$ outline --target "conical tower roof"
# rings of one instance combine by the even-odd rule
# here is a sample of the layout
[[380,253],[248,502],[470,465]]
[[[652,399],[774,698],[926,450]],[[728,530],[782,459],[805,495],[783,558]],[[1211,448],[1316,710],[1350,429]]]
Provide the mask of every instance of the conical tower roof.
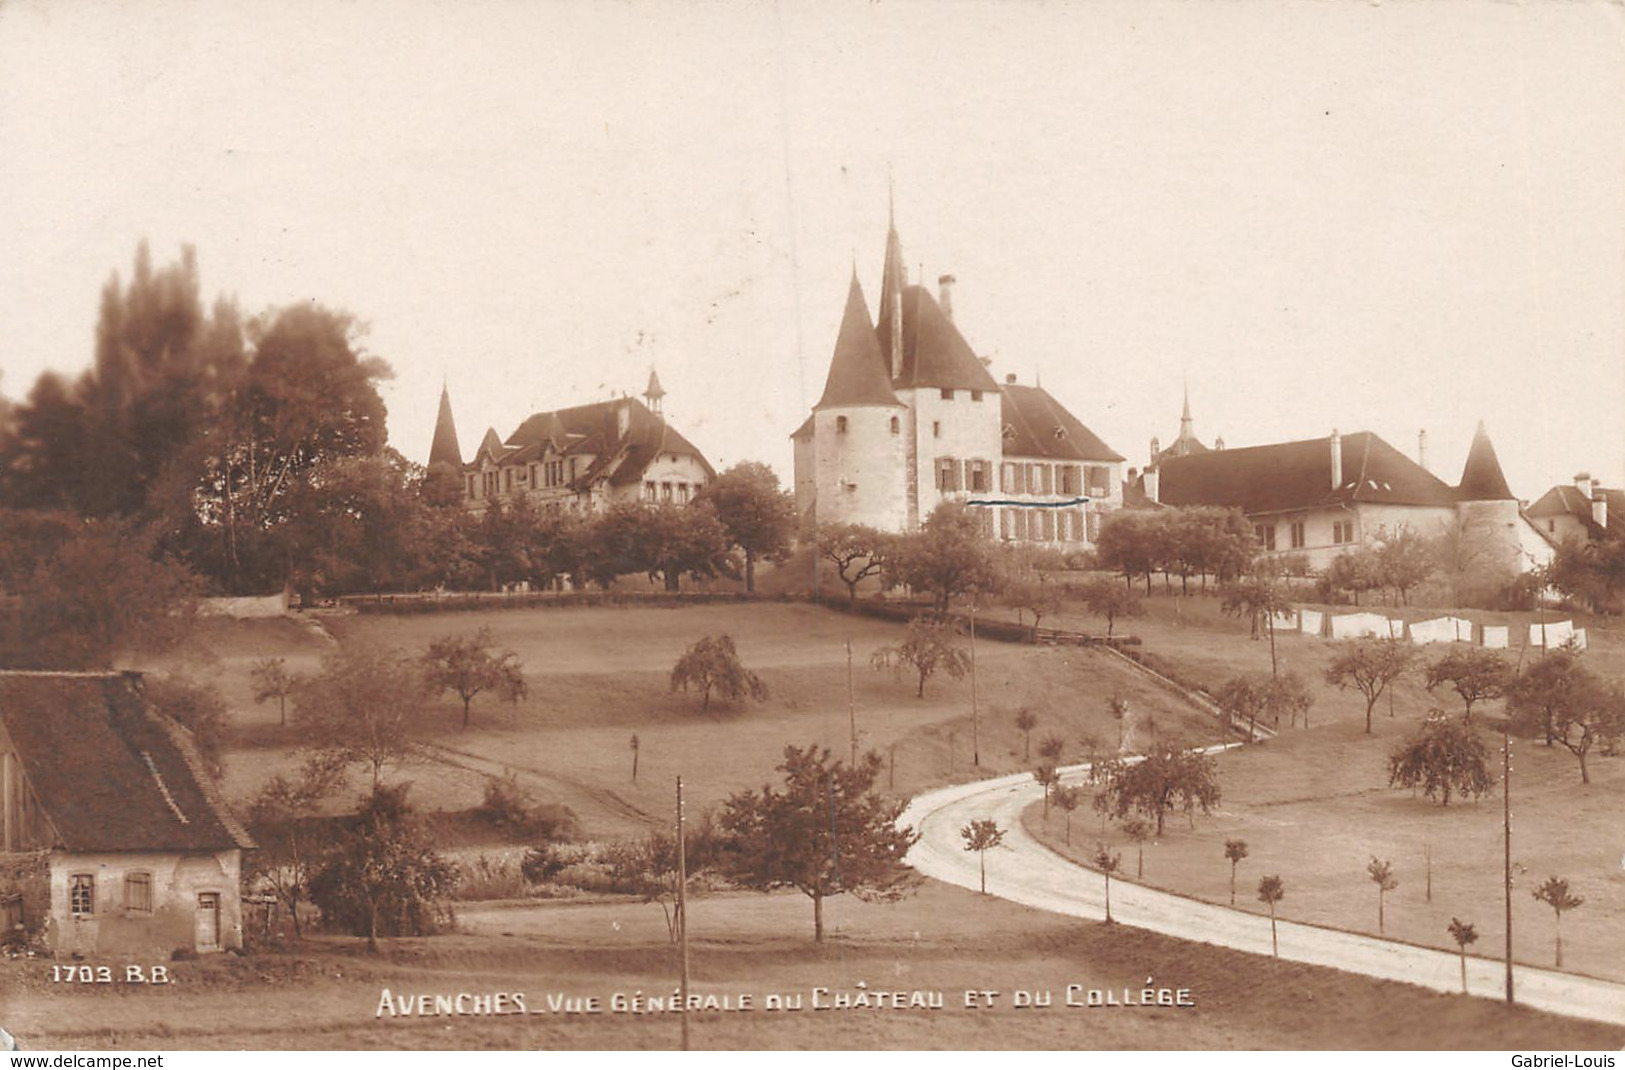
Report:
[[460,468],[463,464],[447,386],[443,385],[442,393],[428,461],[430,468],[441,463]]
[[881,405],[896,406],[901,404],[892,388],[890,376],[860,283],[854,272],[823,395],[813,409],[858,405]]
[[1491,501],[1516,500],[1507,483],[1493,446],[1481,420],[1473,439],[1457,493],[1458,499],[1466,501]]
[[654,400],[659,400],[665,396],[665,392],[661,385],[655,370],[651,369],[649,380],[643,396],[647,399]]

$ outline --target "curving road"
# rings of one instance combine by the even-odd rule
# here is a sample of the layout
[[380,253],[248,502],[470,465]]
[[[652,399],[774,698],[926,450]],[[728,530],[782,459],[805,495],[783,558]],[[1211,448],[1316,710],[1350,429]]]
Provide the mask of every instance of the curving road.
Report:
[[[988,872],[988,893],[1032,907],[1097,921],[1104,918],[1104,877],[1062,858],[1026,833],[1019,818],[1024,809],[1039,799],[1041,790],[1030,774],[1024,773],[931,791],[914,798],[898,820],[922,833],[906,860],[924,875],[974,890],[980,888],[976,854],[966,851],[959,830],[974,819],[992,818],[1005,832],[1003,843],[1016,857],[1003,856]],[[1281,920],[1277,924],[1281,958],[1454,993],[1461,990],[1460,959],[1455,953]],[[1272,954],[1269,917],[1204,902],[1116,880],[1110,889],[1113,921],[1171,936],[1264,955]],[[1625,985],[1515,963],[1515,992],[1518,1003],[1554,1013],[1625,1026]],[[1471,995],[1504,999],[1505,967],[1502,961],[1468,957],[1468,989]],[[1086,767],[1071,767],[1062,774],[1072,780],[1086,772]]]

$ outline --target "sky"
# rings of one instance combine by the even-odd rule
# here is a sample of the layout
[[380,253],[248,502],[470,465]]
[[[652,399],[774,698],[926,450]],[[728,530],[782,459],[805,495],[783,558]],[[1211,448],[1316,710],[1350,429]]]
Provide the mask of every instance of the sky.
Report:
[[465,457],[489,426],[506,436],[531,412],[642,392],[652,367],[665,387],[667,416],[720,467],[762,459],[791,481],[789,437],[821,392],[853,267],[872,304],[877,296],[890,193],[912,278],[956,275],[955,320],[995,373],[1042,385],[1133,464],[1144,464],[1151,436],[1172,441],[1187,383],[1198,437],[1233,447],[1370,429],[1413,456],[1425,428],[1429,468],[1456,483],[1477,421],[1489,429],[1514,492],[1527,499],[1585,469],[1609,485],[1625,485],[1625,13],[1620,3],[1465,0],[1156,2],[464,2],[97,3],[91,0],[0,0],[0,393],[20,398],[43,369],[76,372],[90,363],[99,290],[146,239],[159,265],[196,246],[205,300],[225,293],[250,312],[308,300],[349,311],[369,326],[363,344],[396,371],[384,388],[391,445],[425,461],[442,382],[449,388]]

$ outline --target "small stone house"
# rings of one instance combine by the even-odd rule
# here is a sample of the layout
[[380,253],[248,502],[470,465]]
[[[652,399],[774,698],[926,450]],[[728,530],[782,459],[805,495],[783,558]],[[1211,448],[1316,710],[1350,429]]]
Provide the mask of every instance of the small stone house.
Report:
[[45,913],[44,939],[57,956],[164,955],[180,949],[208,952],[242,947],[240,872],[242,851],[254,845],[225,807],[187,730],[148,703],[140,673],[77,673],[0,671],[0,848],[7,852],[44,851],[49,867],[49,903],[24,904],[26,910]]

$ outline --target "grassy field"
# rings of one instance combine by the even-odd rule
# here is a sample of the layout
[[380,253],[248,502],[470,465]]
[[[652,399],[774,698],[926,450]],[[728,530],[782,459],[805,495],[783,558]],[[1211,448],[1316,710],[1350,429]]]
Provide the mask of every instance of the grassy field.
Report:
[[[821,945],[811,942],[808,904],[801,895],[731,895],[699,900],[693,905],[692,991],[713,996],[750,994],[759,1009],[768,993],[799,994],[808,1005],[815,986],[849,994],[860,990],[942,992],[942,1010],[850,1009],[698,1013],[692,1021],[693,1046],[700,1048],[1242,1049],[1363,1048],[1600,1049],[1625,1045],[1625,1030],[1169,939],[1138,931],[1041,914],[958,889],[929,883],[912,899],[880,906],[837,898],[827,908],[834,935]],[[634,902],[488,904],[464,913],[462,935],[391,941],[377,957],[364,954],[354,939],[320,938],[282,952],[173,964],[175,984],[165,987],[53,984],[47,962],[0,960],[0,1020],[32,1049],[396,1048],[401,1049],[671,1048],[678,1044],[679,1022],[670,1014],[549,1014],[547,997],[671,992],[676,968],[658,906]],[[379,1017],[380,996],[386,987],[393,995],[522,992],[532,1014],[498,1017]],[[1151,976],[1160,987],[1189,989],[1195,1007],[1066,1007],[1066,988],[1139,991]],[[1011,1004],[1016,990],[1052,993],[1052,1006],[1017,1009]],[[993,1008],[966,1009],[966,989],[997,991]]]
[[[1402,940],[1454,949],[1445,929],[1453,916],[1477,923],[1480,955],[1502,955],[1501,794],[1444,806],[1387,787],[1386,756],[1416,725],[1431,704],[1460,714],[1454,693],[1430,695],[1415,677],[1401,681],[1390,719],[1386,698],[1378,703],[1371,736],[1364,734],[1364,700],[1318,682],[1337,645],[1311,637],[1277,636],[1279,656],[1317,688],[1310,730],[1284,730],[1276,740],[1219,756],[1223,803],[1211,818],[1170,820],[1165,838],[1145,845],[1145,883],[1219,902],[1229,901],[1229,868],[1222,855],[1226,838],[1245,839],[1252,854],[1238,869],[1239,906],[1262,910],[1253,895],[1260,874],[1280,874],[1287,886],[1281,917],[1377,933],[1377,889],[1365,872],[1372,856],[1391,861],[1400,886],[1386,896],[1385,933]],[[1625,762],[1591,758],[1591,785],[1581,785],[1576,760],[1564,748],[1514,740],[1515,958],[1534,964],[1553,965],[1554,916],[1530,891],[1550,875],[1564,876],[1587,902],[1563,919],[1566,969],[1625,980]],[[1131,622],[1149,649],[1177,663],[1183,675],[1214,686],[1236,670],[1269,671],[1267,646],[1247,640],[1245,624],[1218,615],[1213,599],[1187,599],[1174,619],[1172,599],[1157,598],[1147,618]],[[1591,623],[1588,665],[1614,676],[1622,659],[1618,634]],[[1098,818],[1080,812],[1073,820],[1073,857],[1083,858],[1101,836]],[[1060,815],[1045,823],[1036,809],[1027,815],[1028,826],[1065,853]],[[1133,867],[1135,850],[1113,827],[1105,836]],[[1486,726],[1482,738],[1498,758],[1500,733]],[[1475,721],[1500,716],[1499,702],[1475,710]],[[1413,619],[1434,614],[1411,610]]]

